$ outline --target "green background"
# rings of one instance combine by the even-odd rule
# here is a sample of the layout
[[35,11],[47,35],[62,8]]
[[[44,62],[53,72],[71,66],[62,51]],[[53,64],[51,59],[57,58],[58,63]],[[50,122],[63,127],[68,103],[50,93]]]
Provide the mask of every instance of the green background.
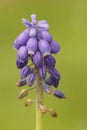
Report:
[[[13,49],[13,42],[20,32],[22,32],[25,28],[21,21],[22,18],[24,17],[30,20],[30,15],[36,12],[38,20],[45,19],[49,22],[50,26],[50,32],[53,36],[53,38],[57,40],[60,44],[61,48],[61,53],[55,56],[57,62],[56,65],[57,68],[61,74],[61,79],[59,87],[60,91],[61,89],[65,94],[67,100],[58,100],[57,98],[45,94],[45,104],[50,108],[54,108],[58,113],[58,118],[55,119],[48,115],[48,114],[43,117],[43,130],[87,130],[87,0],[0,0],[0,130],[35,130],[35,113],[34,109],[35,105],[34,104],[29,108],[25,108],[24,103],[25,99],[21,100],[16,99],[21,89],[16,87],[16,83],[19,79],[19,71],[16,67],[15,63],[16,57],[16,53]],[[34,98],[34,91],[30,93],[30,97]]]

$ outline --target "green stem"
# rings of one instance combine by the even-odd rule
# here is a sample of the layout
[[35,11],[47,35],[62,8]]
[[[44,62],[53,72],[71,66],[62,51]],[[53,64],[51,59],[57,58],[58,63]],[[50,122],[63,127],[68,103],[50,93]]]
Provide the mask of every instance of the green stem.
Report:
[[36,73],[36,130],[42,130],[42,113],[40,112],[39,105],[42,104],[43,104],[43,84],[41,82],[41,78],[37,67],[35,67]]

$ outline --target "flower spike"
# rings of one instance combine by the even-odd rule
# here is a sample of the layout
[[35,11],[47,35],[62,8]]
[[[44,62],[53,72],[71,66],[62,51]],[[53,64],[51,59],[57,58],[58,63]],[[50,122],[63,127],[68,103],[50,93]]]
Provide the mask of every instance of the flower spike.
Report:
[[[26,27],[26,29],[19,34],[19,35],[14,42],[14,47],[17,51],[17,56],[16,63],[17,67],[20,71],[20,79],[17,83],[16,85],[19,87],[22,87],[26,85],[27,88],[28,86],[28,89],[26,88],[20,91],[18,98],[21,99],[22,99],[27,96],[30,91],[31,90],[35,89],[35,94],[36,112],[36,119],[37,119],[36,123],[36,127],[39,128],[40,128],[41,124],[40,126],[39,122],[41,120],[41,116],[46,114],[47,112],[53,117],[57,117],[57,112],[53,109],[48,109],[47,106],[45,106],[43,102],[44,98],[43,94],[44,92],[49,95],[54,95],[56,98],[63,99],[65,98],[64,94],[60,91],[57,88],[59,88],[60,77],[61,77],[59,72],[56,68],[56,60],[55,56],[52,55],[54,54],[58,54],[60,51],[60,46],[53,38],[53,37],[49,31],[49,25],[47,21],[45,20],[43,20],[37,21],[36,16],[36,14],[32,14],[31,16],[31,20],[30,23],[27,19],[23,18],[22,21]],[[27,107],[31,105],[34,101],[29,98],[25,100],[25,106]],[[37,129],[40,130],[42,129]]]

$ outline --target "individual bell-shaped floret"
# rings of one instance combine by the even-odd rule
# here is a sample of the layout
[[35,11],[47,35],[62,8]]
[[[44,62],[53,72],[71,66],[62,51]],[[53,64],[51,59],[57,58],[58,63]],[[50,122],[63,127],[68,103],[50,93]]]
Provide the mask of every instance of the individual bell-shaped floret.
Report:
[[25,46],[21,46],[18,51],[17,55],[17,59],[22,62],[29,60],[28,59],[28,54]]
[[54,94],[54,96],[60,99],[65,98],[64,94],[60,91],[59,90],[55,90],[53,94]]
[[51,94],[52,92],[51,86],[47,85],[49,84],[44,84],[43,88],[44,90],[47,94]]
[[25,66],[21,69],[20,74],[21,78],[26,78],[32,71],[32,70],[29,66]]
[[51,48],[51,53],[54,53],[55,54],[60,52],[60,46],[56,41],[52,40],[51,44],[50,42]]
[[49,67],[54,67],[56,62],[56,61],[52,55],[46,55],[48,56],[44,56],[44,64]]
[[37,32],[35,28],[31,28],[30,32],[29,33],[30,38],[31,37],[35,37]]
[[50,33],[47,31],[42,31],[39,33],[39,37],[44,40],[48,41],[50,43],[52,41],[52,37]]
[[27,82],[28,86],[32,86],[35,80],[35,73],[30,73],[28,77]]
[[51,84],[53,86],[57,88],[59,84],[59,79],[57,79],[52,76],[48,77],[50,78]]
[[52,66],[49,70],[50,75],[55,78],[55,79],[60,80],[60,75],[58,71],[53,67]]
[[52,76],[49,77],[48,76],[45,80],[45,84],[46,83],[49,85],[53,86],[57,88],[59,84],[59,79],[57,79]]
[[19,82],[18,81],[16,85],[19,87],[23,87],[22,86],[26,85],[26,82],[27,84],[25,77],[23,80],[22,78]]
[[43,65],[39,68],[39,72],[42,79],[45,79],[46,75],[46,67],[47,66]]
[[18,36],[14,42],[14,48],[18,50],[21,46],[26,45],[27,42],[29,38],[29,29],[24,30],[19,36]]
[[31,37],[27,42],[26,47],[27,52],[28,50],[28,54],[33,55],[36,53],[37,49],[37,39],[35,37]]
[[48,30],[49,29],[49,25],[47,21],[45,20],[40,20],[39,22],[38,20],[37,26],[38,28],[44,30]]
[[22,61],[21,61],[17,59],[16,62],[17,68],[22,69],[26,64],[27,66],[28,60]]
[[50,54],[51,50],[51,48],[49,44],[46,40],[39,40],[38,44],[40,52],[44,55],[44,56]]
[[41,52],[37,51],[33,57],[32,58],[33,63],[39,68],[42,64],[43,60]]

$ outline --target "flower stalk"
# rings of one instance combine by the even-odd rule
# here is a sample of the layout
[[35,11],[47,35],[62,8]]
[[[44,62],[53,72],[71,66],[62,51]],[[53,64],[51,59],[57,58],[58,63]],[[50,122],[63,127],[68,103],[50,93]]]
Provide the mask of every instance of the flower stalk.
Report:
[[36,110],[35,108],[36,115],[36,130],[42,130],[42,113],[40,111],[40,107],[39,109],[40,104],[43,104],[43,83],[42,85],[40,74],[38,68],[35,66],[36,80]]

